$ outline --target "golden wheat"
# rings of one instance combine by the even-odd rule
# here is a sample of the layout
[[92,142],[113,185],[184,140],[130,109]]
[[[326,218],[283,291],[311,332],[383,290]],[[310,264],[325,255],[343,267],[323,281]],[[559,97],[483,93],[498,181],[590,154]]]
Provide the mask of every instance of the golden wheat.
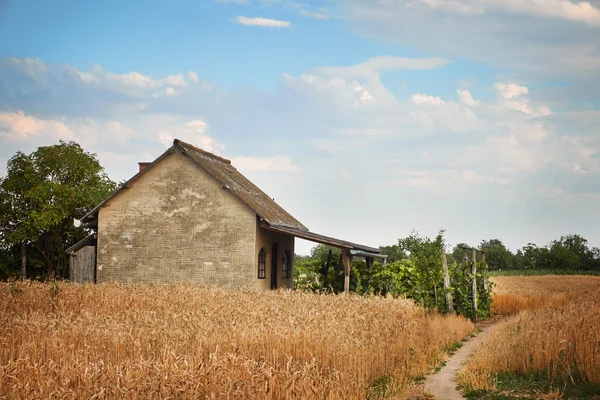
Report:
[[494,297],[494,307],[497,313],[519,313],[497,326],[492,334],[488,337],[459,374],[459,383],[468,390],[487,389],[494,388],[494,376],[503,372],[520,375],[539,374],[546,376],[551,384],[578,383],[600,384],[600,277],[580,276],[551,276],[533,277],[495,277],[498,292]]
[[498,315],[514,314],[523,310],[531,310],[554,306],[564,306],[575,299],[597,291],[600,287],[600,276],[556,276],[548,275],[546,276],[501,276],[490,278],[494,284],[494,290],[492,308],[492,313]]
[[365,398],[375,382],[383,382],[399,390],[409,386],[412,379],[425,373],[442,355],[442,349],[471,332],[474,325],[460,317],[446,317],[427,313],[408,300],[373,297],[322,295],[289,291],[266,292],[217,289],[185,285],[167,286],[143,286],[54,284],[28,283],[0,284],[0,397],[17,398],[257,398],[266,399],[293,398]]

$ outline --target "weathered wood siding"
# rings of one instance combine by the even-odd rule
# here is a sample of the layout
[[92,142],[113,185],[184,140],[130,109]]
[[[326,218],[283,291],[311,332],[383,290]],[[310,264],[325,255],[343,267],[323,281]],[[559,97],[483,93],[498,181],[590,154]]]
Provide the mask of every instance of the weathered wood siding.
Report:
[[86,246],[70,255],[70,263],[69,276],[71,281],[79,283],[93,283],[96,263],[96,246]]
[[188,157],[176,151],[166,157],[106,204],[99,212],[97,281],[146,282],[162,283],[187,282],[221,286],[250,287],[261,287],[262,282],[257,279],[255,246],[256,234],[256,214]]

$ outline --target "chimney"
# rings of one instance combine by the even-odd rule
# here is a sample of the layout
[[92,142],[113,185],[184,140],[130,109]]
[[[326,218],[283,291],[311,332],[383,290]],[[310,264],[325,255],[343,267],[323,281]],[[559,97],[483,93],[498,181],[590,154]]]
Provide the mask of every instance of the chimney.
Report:
[[151,164],[151,162],[138,162],[139,168],[139,172],[143,171],[143,170]]

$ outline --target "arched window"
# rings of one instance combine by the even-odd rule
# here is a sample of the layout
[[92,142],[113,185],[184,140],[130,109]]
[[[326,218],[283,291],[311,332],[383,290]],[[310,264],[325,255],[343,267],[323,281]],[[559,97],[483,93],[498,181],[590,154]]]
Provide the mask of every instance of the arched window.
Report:
[[289,279],[291,274],[290,275],[291,269],[291,262],[292,260],[290,252],[286,249],[283,254],[282,265],[282,278],[285,279]]
[[259,253],[258,256],[258,279],[265,279],[266,277],[266,252],[264,248],[262,248]]

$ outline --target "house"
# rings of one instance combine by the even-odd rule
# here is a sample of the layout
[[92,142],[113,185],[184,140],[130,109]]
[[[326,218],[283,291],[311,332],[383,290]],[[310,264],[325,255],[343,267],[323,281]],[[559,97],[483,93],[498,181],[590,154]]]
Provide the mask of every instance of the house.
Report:
[[80,282],[100,282],[113,281],[139,283],[164,283],[187,282],[210,285],[271,289],[292,287],[294,243],[296,237],[342,248],[347,284],[349,288],[350,261],[353,256],[366,257],[368,263],[372,263],[374,257],[383,257],[378,249],[313,233],[232,166],[230,161],[176,139],[171,147],[152,163],[139,163],[139,172],[81,219],[85,227],[93,229],[94,233],[67,250],[71,257],[71,279]]

